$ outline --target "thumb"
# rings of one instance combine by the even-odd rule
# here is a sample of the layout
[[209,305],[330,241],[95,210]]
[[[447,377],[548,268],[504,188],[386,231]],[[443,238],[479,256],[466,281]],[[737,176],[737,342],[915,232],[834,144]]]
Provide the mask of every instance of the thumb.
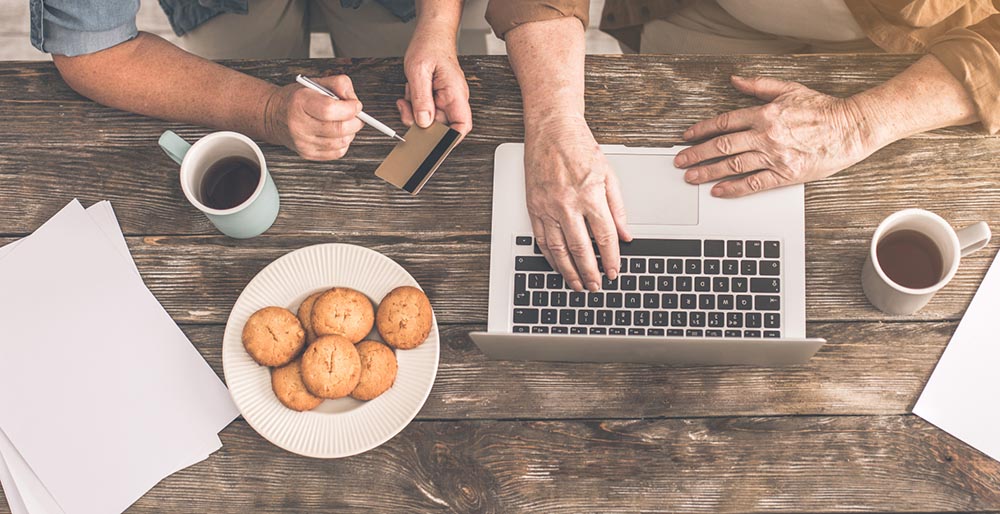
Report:
[[434,119],[435,109],[433,91],[433,73],[423,67],[419,66],[413,69],[413,71],[407,73],[407,80],[408,80],[414,119],[417,125],[423,128],[429,127]]
[[795,90],[802,86],[796,82],[792,82],[766,77],[753,77],[747,78],[734,75],[730,78],[732,83],[737,89],[746,94],[752,95],[762,100],[769,102],[781,95]]

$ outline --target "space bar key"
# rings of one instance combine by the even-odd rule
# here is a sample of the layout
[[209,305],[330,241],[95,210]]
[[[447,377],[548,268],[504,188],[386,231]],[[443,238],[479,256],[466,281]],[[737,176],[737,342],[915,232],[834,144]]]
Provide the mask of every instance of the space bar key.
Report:
[[630,242],[620,242],[620,254],[624,256],[660,256],[683,257],[701,257],[701,241],[697,239],[634,239]]

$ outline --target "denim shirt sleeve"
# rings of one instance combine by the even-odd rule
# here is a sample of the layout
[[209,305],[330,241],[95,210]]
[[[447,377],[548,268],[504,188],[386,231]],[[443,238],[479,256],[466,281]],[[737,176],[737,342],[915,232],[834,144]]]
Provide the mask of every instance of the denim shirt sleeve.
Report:
[[139,6],[139,0],[30,0],[30,38],[33,46],[46,53],[72,56],[93,53],[132,39],[137,35],[136,16]]

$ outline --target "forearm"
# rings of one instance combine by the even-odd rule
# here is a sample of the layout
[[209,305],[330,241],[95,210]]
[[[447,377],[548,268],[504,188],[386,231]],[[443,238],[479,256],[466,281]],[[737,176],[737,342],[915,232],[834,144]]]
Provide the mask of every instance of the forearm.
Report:
[[415,32],[415,37],[424,34],[432,34],[436,37],[450,37],[452,42],[456,40],[462,14],[462,0],[420,0],[416,1],[417,18]]
[[93,54],[75,57],[53,56],[57,67],[66,82],[79,93],[101,104],[165,120],[185,122],[213,128],[237,131],[258,139],[271,141],[265,122],[265,111],[271,94],[277,86],[193,55],[154,35],[141,32],[135,39]]
[[520,85],[522,94],[525,125],[527,130],[550,119],[559,118],[584,118],[585,107],[584,94],[584,70],[585,52],[584,29],[579,19],[571,17],[527,23],[510,30],[506,35],[507,49],[512,67]]
[[969,124],[979,121],[973,101],[959,82],[934,55],[926,55],[901,73],[883,84],[851,97],[861,116],[861,123],[868,128],[865,135],[874,150],[895,141],[919,133],[944,127]]

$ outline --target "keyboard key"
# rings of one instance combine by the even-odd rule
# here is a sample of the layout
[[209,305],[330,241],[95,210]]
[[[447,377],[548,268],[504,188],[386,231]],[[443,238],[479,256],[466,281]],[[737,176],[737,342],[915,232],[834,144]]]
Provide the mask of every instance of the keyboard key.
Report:
[[625,328],[617,327],[613,327],[609,329],[609,335],[626,335],[626,330]]
[[682,329],[668,329],[667,332],[667,336],[683,336],[684,334],[684,330]]
[[780,310],[780,296],[764,295],[757,295],[754,300],[754,310],[763,311],[775,311]]
[[644,291],[652,291],[656,289],[656,277],[649,275],[644,275],[639,278],[639,290]]
[[780,313],[773,313],[769,312],[764,314],[764,326],[767,328],[780,328]]
[[541,322],[544,324],[556,324],[557,320],[557,309],[541,309]]
[[596,320],[598,325],[609,326],[613,324],[613,311],[605,309],[597,310],[597,318]]
[[534,243],[533,244],[533,253],[536,255],[542,255],[542,253],[537,243],[538,242]]
[[624,257],[620,257],[620,264],[619,273],[627,272],[628,268],[628,259]]
[[704,312],[695,311],[690,313],[689,314],[689,322],[690,326],[695,327],[704,327],[706,323],[706,313]]
[[727,243],[727,257],[735,258],[743,257],[743,241],[739,240],[728,240]]
[[776,259],[780,257],[780,246],[778,241],[764,241],[764,257],[770,259]]
[[634,256],[687,257],[701,257],[701,242],[697,240],[667,239],[634,239],[630,242],[620,242],[620,251],[622,256]]
[[643,293],[643,299],[642,303],[644,308],[649,309],[659,309],[660,300],[660,295],[656,293]]
[[739,310],[751,310],[753,307],[753,298],[749,295],[736,295],[736,308]]
[[727,277],[715,277],[712,281],[712,291],[718,293],[724,293],[729,291],[729,283],[730,279]]
[[731,288],[732,292],[747,292],[747,287],[748,279],[743,277],[735,277],[731,279]]
[[717,295],[717,308],[721,310],[732,310],[734,307],[734,297],[731,295]]
[[587,305],[591,308],[599,308],[604,306],[604,293],[600,292],[592,292],[587,294],[588,300]]
[[742,332],[739,330],[725,330],[724,335],[724,337],[731,338],[738,338],[742,337]]
[[737,275],[739,272],[739,261],[735,260],[723,260],[722,263],[722,270],[723,274],[728,275]]
[[547,274],[546,277],[546,288],[552,290],[563,289],[563,279],[561,275],[557,274]]
[[513,302],[515,306],[526,306],[530,305],[530,297],[527,291],[527,281],[526,274],[522,273],[516,273],[514,279],[514,297]]
[[641,336],[645,335],[645,329],[641,328],[629,328],[627,334],[630,336]]
[[753,258],[760,258],[762,254],[762,245],[761,241],[746,241],[745,246],[745,253],[746,257]]
[[515,271],[533,271],[550,272],[554,271],[543,256],[517,256],[515,259]]
[[549,293],[546,291],[534,291],[532,294],[532,305],[537,307],[541,307],[548,306],[548,297]]
[[759,330],[744,330],[743,335],[748,338],[760,338],[761,336],[761,331]]
[[657,291],[673,291],[674,285],[674,278],[671,276],[660,276],[657,280]]
[[762,320],[761,313],[755,312],[750,312],[745,314],[745,324],[747,328],[761,328]]
[[743,324],[743,314],[739,312],[729,312],[726,317],[726,327],[731,328],[742,328]]
[[583,334],[587,334],[587,329],[584,327],[571,327],[570,330],[570,334],[579,335]]
[[692,277],[686,276],[676,277],[675,283],[677,291],[692,291],[693,282]]
[[765,260],[761,261],[760,268],[760,275],[769,276],[776,276],[780,275],[780,266],[779,261],[775,260]]
[[538,273],[533,273],[528,275],[528,287],[532,289],[541,289],[544,287],[545,275]]
[[569,293],[569,305],[572,307],[584,307],[586,300],[586,293],[573,291]]
[[701,273],[701,261],[698,259],[687,259],[685,263],[685,274],[695,275]]
[[530,236],[516,236],[515,240],[515,244],[519,246],[530,246],[533,242],[533,238]]
[[687,329],[685,332],[685,336],[688,337],[702,337],[703,335],[703,330],[699,329]]
[[667,272],[671,274],[679,274],[683,272],[683,261],[680,259],[667,259]]
[[665,333],[664,329],[650,328],[648,329],[647,330],[647,335],[650,336],[663,336],[666,334]]
[[764,331],[764,333],[763,334],[765,338],[780,338],[780,332],[778,331]]
[[[594,335],[607,335],[607,329],[603,327],[589,327],[589,334]],[[582,330],[586,331],[587,329],[583,327],[578,327]],[[586,333],[588,332],[583,332]]]
[[567,305],[568,297],[567,292],[563,291],[554,291],[550,293],[550,305],[556,307],[563,307]]
[[706,337],[722,337],[724,333],[720,330],[714,329],[710,329],[705,332]]
[[606,291],[610,291],[617,290],[619,286],[619,279],[617,276],[615,280],[610,280],[605,274],[602,279],[601,289]]
[[577,316],[577,323],[581,325],[594,325],[594,310],[588,309],[583,309],[578,311]]
[[629,272],[635,274],[646,273],[646,260],[643,258],[634,258],[634,257],[629,260],[630,264],[629,268]]
[[513,327],[513,332],[516,333],[526,333],[530,332],[530,328],[528,326],[518,325]]
[[741,263],[741,275],[757,275],[757,261],[751,260],[743,260]]
[[666,294],[661,294],[661,308],[666,309],[676,309],[678,306],[678,295],[675,293],[670,293]]
[[691,294],[685,294],[680,296],[680,308],[689,310],[697,308],[697,295]]
[[633,309],[640,308],[641,304],[641,295],[638,293],[626,293],[625,296],[625,307],[629,309]]
[[654,311],[652,317],[652,326],[669,326],[669,319],[668,312],[664,311]]
[[675,311],[671,313],[671,327],[683,327],[687,326],[687,313],[683,311]]
[[551,328],[551,333],[554,334],[567,334],[568,332],[568,327],[560,326],[556,326]]
[[545,326],[533,326],[531,330],[532,333],[542,333],[546,334],[549,333],[549,327]]
[[635,291],[637,288],[637,278],[633,275],[624,275],[620,277],[620,289],[623,291]]
[[623,297],[622,293],[606,293],[606,306],[610,308],[621,308],[623,305]]
[[720,328],[724,326],[724,314],[720,312],[712,312],[708,314],[707,321],[707,325],[710,327],[718,327]]
[[699,300],[698,304],[700,309],[705,310],[711,310],[715,308],[715,295],[709,294],[703,294],[699,296]]
[[571,309],[559,309],[559,324],[564,325],[574,325],[576,322],[576,311]]
[[704,243],[704,255],[707,257],[724,257],[724,241],[720,240],[705,240]]
[[780,292],[780,279],[776,278],[752,278],[750,281],[750,291],[756,293],[776,293]]
[[704,273],[710,275],[718,275],[720,272],[721,262],[717,259],[706,259],[704,262]]
[[649,273],[660,274],[665,273],[665,261],[666,260],[662,259],[653,258],[648,260],[648,267]]
[[694,290],[698,292],[707,292],[711,290],[711,281],[709,277],[697,277],[694,281]]
[[635,311],[633,315],[633,324],[636,326],[650,326],[650,311],[641,310],[639,311]]
[[631,324],[631,312],[627,310],[619,310],[615,312],[615,325],[620,326],[626,326]]

